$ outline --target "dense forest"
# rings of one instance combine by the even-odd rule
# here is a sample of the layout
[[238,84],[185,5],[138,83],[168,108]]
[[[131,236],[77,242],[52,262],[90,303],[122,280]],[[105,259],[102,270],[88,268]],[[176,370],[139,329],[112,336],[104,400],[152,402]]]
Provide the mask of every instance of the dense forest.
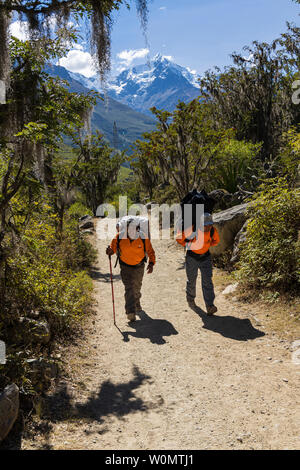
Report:
[[[87,17],[91,25],[91,49],[97,53],[99,74],[104,78],[110,63],[110,45],[111,13],[125,3],[121,0],[45,1],[41,2],[5,0],[0,3],[0,80],[5,83],[6,99],[0,106],[0,337],[7,345],[7,363],[0,366],[0,390],[13,381],[17,384],[25,401],[39,395],[50,383],[33,371],[33,357],[49,366],[55,363],[52,355],[56,342],[70,340],[92,307],[93,284],[88,270],[96,258],[96,251],[79,225],[79,219],[86,215],[95,216],[98,205],[109,201],[117,206],[119,195],[128,195],[129,201],[147,203],[154,201],[159,204],[179,202],[194,187],[211,192],[218,190],[220,211],[248,201],[246,238],[241,249],[238,262],[230,267],[246,290],[267,290],[273,300],[283,295],[293,303],[299,300],[300,272],[300,106],[299,102],[300,28],[293,24],[287,24],[286,31],[269,43],[253,42],[241,51],[232,53],[232,66],[207,71],[200,81],[199,98],[189,103],[179,102],[174,113],[152,108],[157,124],[156,130],[136,142],[130,157],[110,147],[101,134],[90,135],[89,118],[97,93],[91,92],[85,96],[69,92],[64,82],[49,76],[44,71],[45,64],[59,60],[79,39],[76,29],[68,25],[69,19]],[[11,13],[29,21],[30,39],[25,42],[9,36],[8,29]],[[147,1],[135,1],[142,28],[147,27]],[[54,31],[50,23],[55,16],[57,21]],[[131,162],[129,171],[121,164]],[[65,145],[66,136],[73,146]]]

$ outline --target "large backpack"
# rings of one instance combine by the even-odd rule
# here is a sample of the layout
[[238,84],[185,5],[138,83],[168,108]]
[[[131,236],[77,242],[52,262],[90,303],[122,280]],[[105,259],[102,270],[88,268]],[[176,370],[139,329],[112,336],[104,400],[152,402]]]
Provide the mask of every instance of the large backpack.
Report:
[[146,238],[150,238],[149,220],[147,217],[137,216],[124,216],[117,222],[116,227],[118,232],[117,241],[117,259],[115,264],[115,268],[120,258],[120,239],[128,237],[128,230],[129,226],[131,226],[136,236],[141,238],[143,243],[145,255],[144,261],[148,260],[147,259],[146,247],[145,242]]
[[[183,232],[185,228],[184,211],[184,207],[187,203],[191,205],[192,213],[192,229],[194,233],[197,224],[197,206],[200,204],[204,204],[204,213],[212,213],[216,201],[208,195],[204,188],[200,193],[195,189],[187,194],[180,202],[181,210],[181,231]],[[213,226],[210,232],[211,238],[215,232]]]

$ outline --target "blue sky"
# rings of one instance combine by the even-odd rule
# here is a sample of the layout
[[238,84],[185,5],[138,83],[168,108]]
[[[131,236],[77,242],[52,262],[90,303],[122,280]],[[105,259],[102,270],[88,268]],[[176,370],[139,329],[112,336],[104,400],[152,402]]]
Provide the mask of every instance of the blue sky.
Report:
[[[129,12],[125,6],[113,14],[114,24],[112,30],[112,71],[115,73],[129,66],[146,62],[148,54],[151,58],[158,53],[172,58],[174,62],[202,74],[208,69],[217,66],[222,67],[231,63],[229,55],[234,51],[241,52],[244,45],[250,45],[253,40],[270,42],[286,30],[286,21],[293,22],[299,24],[300,6],[290,0],[149,0],[148,39],[148,45],[145,41],[135,9],[134,0],[131,0],[132,7]],[[72,71],[82,73],[87,76],[93,75],[91,55],[82,42],[59,63]]]
[[[253,40],[270,41],[286,30],[285,22],[288,21],[299,23],[300,6],[289,0],[153,0],[150,4],[148,31],[151,57],[157,53],[173,57],[174,61],[180,65],[187,66],[201,73],[215,65],[222,66],[230,63],[229,55],[234,51],[241,51],[242,47],[250,44]],[[118,53],[123,50],[133,50],[145,48],[145,41],[133,9],[129,12],[124,7],[115,16],[115,23],[112,34],[112,57],[114,61]]]

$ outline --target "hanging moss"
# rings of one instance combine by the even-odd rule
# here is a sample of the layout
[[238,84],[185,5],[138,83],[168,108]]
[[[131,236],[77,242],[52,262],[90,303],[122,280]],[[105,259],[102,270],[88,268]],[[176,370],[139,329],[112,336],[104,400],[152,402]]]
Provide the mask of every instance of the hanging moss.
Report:
[[0,80],[2,80],[8,85],[10,66],[9,52],[8,41],[8,30],[10,21],[9,17],[5,11],[0,9]]

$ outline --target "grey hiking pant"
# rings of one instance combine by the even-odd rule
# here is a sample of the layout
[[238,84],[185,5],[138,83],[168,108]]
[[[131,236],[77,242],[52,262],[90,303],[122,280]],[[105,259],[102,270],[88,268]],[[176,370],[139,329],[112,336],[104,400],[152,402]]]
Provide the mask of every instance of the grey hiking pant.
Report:
[[210,255],[203,260],[198,260],[187,254],[186,257],[186,266],[187,282],[186,289],[187,299],[193,300],[196,296],[196,283],[199,269],[201,273],[201,280],[203,296],[206,306],[213,306],[215,297],[214,288],[212,280],[212,260]]
[[130,266],[120,263],[121,278],[125,288],[125,310],[126,314],[136,313],[136,307],[140,304],[142,282],[144,274],[145,267],[144,263],[138,266]]

